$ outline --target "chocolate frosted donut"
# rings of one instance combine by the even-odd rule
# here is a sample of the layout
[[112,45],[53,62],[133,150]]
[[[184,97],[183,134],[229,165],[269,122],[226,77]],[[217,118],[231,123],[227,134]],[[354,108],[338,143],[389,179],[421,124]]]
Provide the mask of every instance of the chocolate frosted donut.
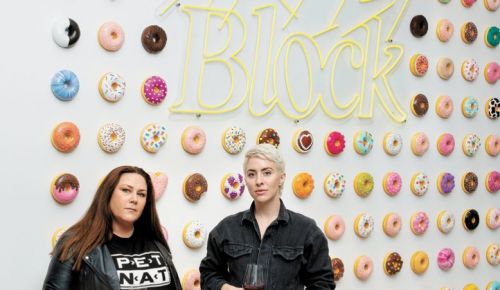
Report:
[[403,263],[402,259],[399,253],[395,252],[393,252],[388,254],[384,260],[384,270],[386,274],[390,276],[395,274],[401,271],[401,270]]
[[462,222],[466,230],[471,231],[477,228],[480,220],[479,215],[477,211],[473,209],[468,209],[470,210],[465,211],[462,217]]
[[412,19],[410,23],[410,30],[413,36],[417,37],[418,38],[423,36],[427,33],[428,29],[428,23],[426,19],[423,15],[417,15],[412,18]]
[[463,25],[461,29],[461,36],[462,40],[466,43],[471,43],[475,41],[478,35],[478,31],[476,25],[472,22],[468,22],[464,24]]
[[150,25],[144,29],[142,33],[141,40],[144,49],[150,53],[157,53],[161,51],[165,47],[167,40],[167,36],[164,30],[160,26],[154,25]]
[[188,200],[193,202],[199,200],[203,194],[207,191],[208,187],[207,181],[204,176],[198,173],[195,173],[190,175],[186,177],[183,183],[183,191],[184,195]]
[[344,270],[344,265],[341,259],[337,258],[332,258],[331,261],[331,265],[333,270],[334,280],[335,281],[339,281],[343,276],[345,269]]
[[427,112],[429,108],[429,103],[427,97],[423,94],[418,94],[412,98],[412,100],[411,109],[413,114],[418,117],[424,116]]
[[472,172],[467,172],[462,178],[462,189],[463,189],[465,193],[471,194],[472,193],[477,189],[478,185],[478,178],[476,174]]
[[273,145],[278,148],[278,147],[280,143],[280,138],[278,134],[275,130],[271,128],[267,128],[262,131],[261,132],[258,137],[257,142],[259,144],[267,143]]

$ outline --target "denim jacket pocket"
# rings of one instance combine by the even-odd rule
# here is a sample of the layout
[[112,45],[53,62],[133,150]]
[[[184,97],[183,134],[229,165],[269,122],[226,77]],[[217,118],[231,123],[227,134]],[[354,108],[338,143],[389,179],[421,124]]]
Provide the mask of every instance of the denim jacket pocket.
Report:
[[271,263],[272,275],[272,281],[273,289],[296,289],[300,288],[301,284],[299,276],[299,273],[303,263],[305,263],[303,255],[303,248],[295,247],[277,246],[272,248],[272,255],[273,255]]
[[229,281],[237,284],[234,285],[241,285],[243,275],[246,269],[246,265],[251,262],[252,247],[250,245],[234,243],[228,243],[224,245],[223,250],[226,256],[228,265],[228,270],[231,277],[236,277],[235,281]]

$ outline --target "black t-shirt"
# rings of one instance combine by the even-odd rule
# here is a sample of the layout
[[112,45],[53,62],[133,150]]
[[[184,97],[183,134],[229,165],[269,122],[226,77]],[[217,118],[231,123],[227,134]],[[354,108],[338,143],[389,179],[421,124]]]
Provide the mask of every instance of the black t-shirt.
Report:
[[143,239],[134,233],[130,238],[123,238],[113,235],[112,239],[106,244],[110,252],[116,268],[120,283],[120,289],[143,289],[166,290],[175,290],[175,286],[169,270],[160,252],[154,242]]

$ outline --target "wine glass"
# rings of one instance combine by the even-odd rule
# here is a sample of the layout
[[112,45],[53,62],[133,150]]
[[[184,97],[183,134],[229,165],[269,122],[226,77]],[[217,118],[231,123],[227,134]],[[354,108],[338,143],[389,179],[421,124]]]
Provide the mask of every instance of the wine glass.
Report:
[[262,265],[256,264],[247,264],[243,282],[243,289],[248,290],[263,290],[264,288],[263,267]]

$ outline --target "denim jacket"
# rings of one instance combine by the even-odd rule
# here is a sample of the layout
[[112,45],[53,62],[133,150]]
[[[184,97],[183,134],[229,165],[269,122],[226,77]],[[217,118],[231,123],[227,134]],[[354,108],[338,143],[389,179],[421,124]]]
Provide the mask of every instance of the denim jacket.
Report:
[[324,235],[312,219],[286,209],[281,200],[281,204],[279,214],[276,220],[272,222],[261,239],[259,228],[254,215],[254,202],[248,210],[227,217],[220,222],[210,233],[207,245],[207,255],[202,261],[200,267],[202,289],[218,290],[226,283],[241,288],[247,263],[254,263],[263,265],[264,271],[265,289],[321,289],[335,289],[327,241]]

